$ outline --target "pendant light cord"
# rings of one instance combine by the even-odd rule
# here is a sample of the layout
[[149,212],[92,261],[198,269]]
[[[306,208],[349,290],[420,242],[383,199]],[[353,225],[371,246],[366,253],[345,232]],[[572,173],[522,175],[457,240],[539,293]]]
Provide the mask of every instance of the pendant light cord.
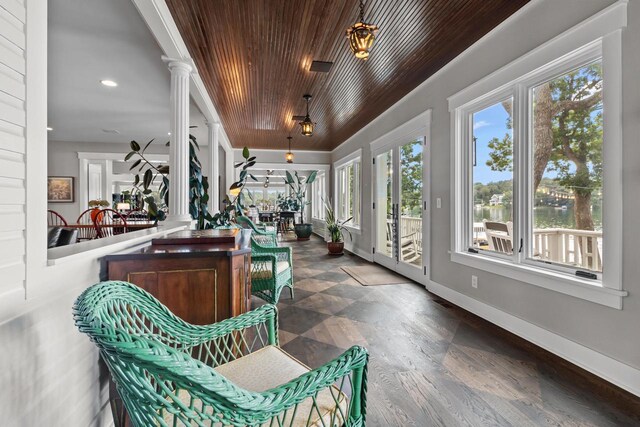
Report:
[[360,10],[360,22],[363,23],[364,23],[364,1],[362,0],[360,0],[359,4]]

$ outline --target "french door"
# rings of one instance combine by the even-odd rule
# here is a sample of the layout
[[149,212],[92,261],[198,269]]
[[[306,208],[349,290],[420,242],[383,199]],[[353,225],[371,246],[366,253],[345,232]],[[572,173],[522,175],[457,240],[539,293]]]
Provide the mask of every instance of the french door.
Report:
[[374,251],[373,255],[374,261],[403,275],[417,281],[422,282],[428,273],[428,231],[427,202],[428,178],[426,140],[424,136],[404,140],[392,146],[387,146],[373,151],[373,159],[374,193],[373,197]]

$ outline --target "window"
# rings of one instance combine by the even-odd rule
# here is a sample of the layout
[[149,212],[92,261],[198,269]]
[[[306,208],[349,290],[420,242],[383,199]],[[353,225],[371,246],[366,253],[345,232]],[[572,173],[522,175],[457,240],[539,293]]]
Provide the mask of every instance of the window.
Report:
[[[620,114],[606,114],[605,110],[620,111],[620,80],[619,31],[576,49],[552,61],[541,47],[448,99],[454,118],[454,205],[455,213],[452,260],[506,275],[573,295],[577,284],[621,289],[620,273],[621,229],[615,218],[620,219],[619,206],[612,208],[621,198],[619,175],[621,151]],[[611,48],[613,53],[603,52],[603,46]],[[551,43],[568,43],[560,38]]]
[[325,210],[324,201],[328,199],[325,193],[325,174],[318,174],[316,180],[311,184],[312,194],[312,219],[325,220]]
[[358,229],[360,225],[361,211],[361,161],[360,150],[335,164],[336,165],[336,213],[337,219],[342,221],[349,220],[346,224]]

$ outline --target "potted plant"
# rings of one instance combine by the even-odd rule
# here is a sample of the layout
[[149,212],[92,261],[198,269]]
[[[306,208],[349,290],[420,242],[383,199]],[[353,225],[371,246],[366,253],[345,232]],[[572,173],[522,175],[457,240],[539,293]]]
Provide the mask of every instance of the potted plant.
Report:
[[350,230],[344,225],[353,218],[351,217],[342,221],[336,219],[334,210],[330,200],[329,201],[323,200],[325,207],[325,221],[330,237],[330,241],[327,242],[327,246],[329,255],[342,255],[344,250],[343,230],[347,232],[352,241],[352,236]]
[[293,176],[289,171],[286,171],[286,175],[285,184],[289,185],[290,190],[290,195],[298,204],[300,215],[300,223],[294,225],[296,235],[299,240],[309,240],[312,230],[312,224],[304,223],[305,219],[304,212],[306,205],[311,204],[306,199],[307,186],[315,181],[317,171],[311,172],[307,178],[299,176],[296,170]]
[[93,208],[90,214],[92,221],[95,221],[102,208],[110,207],[110,203],[105,200],[98,199],[94,200],[90,200],[88,203],[89,208]]
[[[202,167],[197,155],[199,146],[194,135],[189,135],[190,174],[189,179],[189,209],[191,216],[196,222],[196,229],[225,228],[236,228],[233,219],[236,212],[243,212],[245,196],[243,192],[248,178],[258,181],[248,170],[256,163],[256,158],[251,156],[247,147],[243,149],[243,160],[235,165],[235,169],[242,167],[238,181],[232,184],[228,192],[234,197],[232,201],[228,195],[223,202],[225,206],[224,210],[213,215],[208,212],[207,205],[209,198],[208,191],[209,185],[207,177],[202,175]],[[154,140],[152,139],[143,147],[135,141],[130,142],[131,151],[125,156],[125,161],[136,158],[129,170],[138,168],[133,185],[135,191],[141,194],[151,217],[161,221],[165,219],[166,213],[159,205],[154,196],[152,188],[156,179],[159,178],[158,194],[164,206],[168,206],[169,198],[169,165],[163,165],[157,166],[145,157],[145,152]]]

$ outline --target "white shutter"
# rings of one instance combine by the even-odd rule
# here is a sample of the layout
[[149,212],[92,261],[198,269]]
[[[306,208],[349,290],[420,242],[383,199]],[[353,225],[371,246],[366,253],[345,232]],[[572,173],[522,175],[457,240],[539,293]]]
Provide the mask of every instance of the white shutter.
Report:
[[24,289],[25,271],[25,202],[26,198],[25,181],[25,131],[26,121],[25,98],[25,20],[26,12],[24,2],[20,0],[0,0],[0,278],[0,295]]

